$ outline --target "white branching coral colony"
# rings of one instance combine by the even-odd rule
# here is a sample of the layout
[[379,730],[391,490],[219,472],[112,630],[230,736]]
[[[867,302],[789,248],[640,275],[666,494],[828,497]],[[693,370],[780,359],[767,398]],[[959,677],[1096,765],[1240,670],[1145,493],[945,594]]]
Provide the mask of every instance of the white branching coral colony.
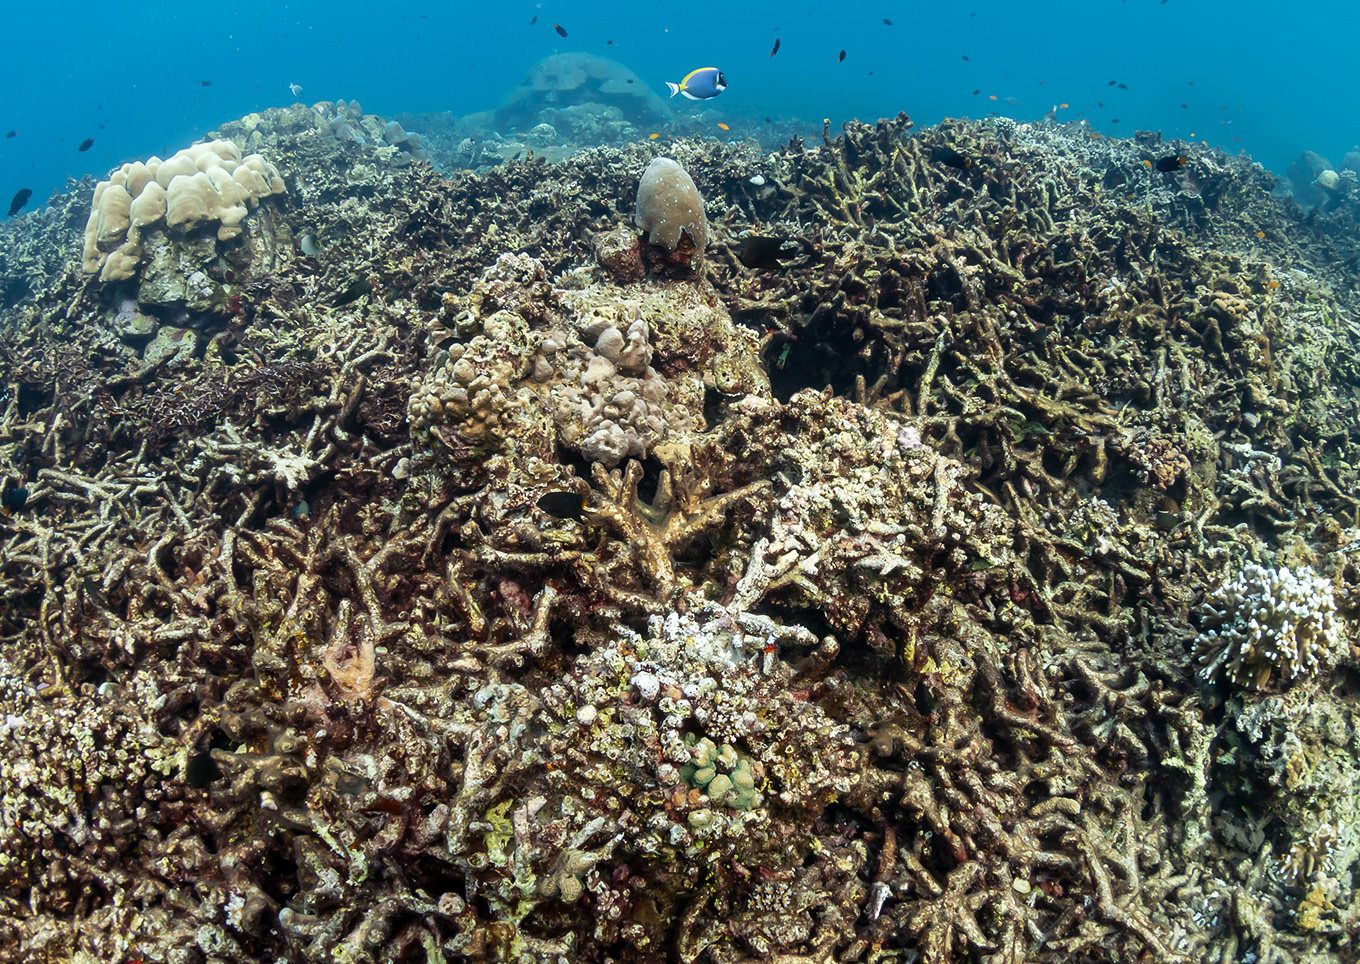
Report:
[[1255,564],[1246,566],[1235,579],[1206,596],[1203,605],[1203,630],[1197,640],[1202,677],[1209,680],[1224,672],[1238,685],[1262,689],[1276,676],[1289,683],[1331,667],[1342,657],[1345,644],[1337,614],[1332,582],[1309,569],[1267,568]]
[[240,235],[244,220],[262,198],[285,193],[285,185],[277,169],[258,154],[244,155],[232,141],[217,140],[188,147],[165,160],[155,157],[125,164],[96,186],[84,240],[83,269],[107,282],[131,279],[142,258],[142,232],[161,226],[188,231],[208,223],[217,223],[217,239],[222,242]]

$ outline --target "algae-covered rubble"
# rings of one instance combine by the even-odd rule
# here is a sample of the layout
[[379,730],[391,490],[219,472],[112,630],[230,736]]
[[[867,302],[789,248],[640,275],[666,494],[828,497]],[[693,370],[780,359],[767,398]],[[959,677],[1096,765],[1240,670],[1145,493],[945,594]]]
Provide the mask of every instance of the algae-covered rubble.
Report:
[[[398,128],[348,103],[254,114],[213,134],[275,167],[285,188],[245,214],[238,237],[162,235],[169,256],[193,257],[222,294],[203,305],[144,298],[144,276],[98,278],[79,263],[89,189],[5,228],[24,289],[5,303],[0,365],[0,957],[27,960],[921,960],[1355,960],[1360,917],[1358,557],[1360,457],[1355,251],[1326,222],[1304,216],[1250,162],[1200,148],[995,120],[913,130],[905,116],[771,152],[695,139],[667,143],[664,154],[695,182],[682,243],[635,226],[640,180],[660,151],[646,141],[439,177]],[[1172,173],[1146,163],[1173,147],[1189,159]]]

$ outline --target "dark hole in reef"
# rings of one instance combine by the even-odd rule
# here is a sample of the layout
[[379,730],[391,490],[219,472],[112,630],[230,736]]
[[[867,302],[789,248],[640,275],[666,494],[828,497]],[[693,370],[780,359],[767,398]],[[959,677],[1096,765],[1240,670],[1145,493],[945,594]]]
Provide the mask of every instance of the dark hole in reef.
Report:
[[957,311],[966,310],[967,305],[963,297],[964,291],[963,281],[957,270],[951,266],[944,266],[938,270],[932,271],[927,279],[926,296],[928,301],[946,301]]
[[654,500],[659,487],[661,475],[665,467],[657,458],[649,454],[640,460],[643,472],[638,484],[638,496],[641,501],[650,505]]
[[724,400],[722,394],[712,387],[705,387],[703,414],[706,424],[711,428],[722,422],[725,412]]
[[455,867],[427,853],[421,853],[402,869],[413,888],[417,888],[431,894],[453,893],[462,894],[465,890],[465,880]]
[[577,477],[587,480],[592,480],[591,461],[575,450],[559,445],[557,449],[557,457],[560,464],[571,469]]
[[286,844],[280,844],[266,852],[256,865],[255,882],[265,894],[278,904],[287,904],[299,892],[298,867],[292,854],[281,850]]
[[18,409],[21,416],[31,414],[46,406],[50,398],[49,391],[21,383],[19,387],[18,400]]
[[185,766],[184,779],[190,786],[201,789],[205,788],[214,782],[222,776],[222,771],[212,756],[210,750],[205,749],[190,756]]
[[1360,695],[1360,670],[1349,664],[1344,664],[1337,669],[1336,678],[1339,696],[1353,696]]
[[588,652],[588,648],[578,641],[572,623],[565,619],[554,619],[549,620],[548,630],[549,636],[565,659],[573,659]]
[[1158,792],[1159,788],[1154,780],[1145,785],[1143,790],[1144,798],[1140,818],[1143,822],[1151,822],[1156,816],[1158,808]]
[[1111,505],[1131,504],[1138,492],[1144,486],[1129,463],[1119,458],[1111,458],[1108,464],[1106,476],[1099,488],[1099,495]]
[[849,330],[817,332],[810,328],[794,339],[783,335],[772,339],[765,352],[764,360],[770,379],[772,392],[780,402],[786,402],[798,391],[808,388],[820,390],[830,385],[836,395],[848,395],[853,389],[858,368],[857,347]]

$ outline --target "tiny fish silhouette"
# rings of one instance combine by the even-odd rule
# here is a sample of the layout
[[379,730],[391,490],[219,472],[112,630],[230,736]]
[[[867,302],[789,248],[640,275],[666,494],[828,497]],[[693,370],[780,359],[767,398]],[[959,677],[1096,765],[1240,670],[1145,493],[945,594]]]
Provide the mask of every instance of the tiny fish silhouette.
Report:
[[11,129],[5,135],[6,139],[11,139],[16,137],[18,133],[17,130]]
[[86,152],[94,145],[94,138],[88,138],[81,142],[77,149],[80,152]]
[[845,49],[841,49],[839,53],[838,58],[838,63],[842,62],[846,59],[847,53]]
[[12,217],[25,207],[32,194],[31,188],[21,188],[14,196],[9,207],[8,215]]
[[554,29],[561,38],[568,38],[568,31],[561,25],[554,22],[553,27]]
[[199,86],[204,87],[209,87],[213,85],[213,80],[199,80]]
[[538,508],[547,514],[562,519],[578,519],[582,517],[584,507],[582,498],[579,494],[571,492],[553,491],[545,494],[536,502]]
[[770,57],[774,57],[778,52],[780,48],[781,44],[781,40],[777,37],[769,54]]

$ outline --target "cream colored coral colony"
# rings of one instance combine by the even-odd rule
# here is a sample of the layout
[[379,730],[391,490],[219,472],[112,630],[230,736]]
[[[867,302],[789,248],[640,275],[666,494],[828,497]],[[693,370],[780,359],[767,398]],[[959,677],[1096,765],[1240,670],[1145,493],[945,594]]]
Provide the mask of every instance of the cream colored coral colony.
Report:
[[217,223],[217,240],[225,241],[240,235],[244,220],[261,199],[286,192],[277,168],[256,153],[245,157],[232,141],[218,140],[190,146],[165,160],[156,157],[123,165],[96,186],[91,214],[86,226],[83,256],[83,270],[107,282],[125,280],[133,277],[141,260],[143,231],[161,226],[186,232],[204,224]]

